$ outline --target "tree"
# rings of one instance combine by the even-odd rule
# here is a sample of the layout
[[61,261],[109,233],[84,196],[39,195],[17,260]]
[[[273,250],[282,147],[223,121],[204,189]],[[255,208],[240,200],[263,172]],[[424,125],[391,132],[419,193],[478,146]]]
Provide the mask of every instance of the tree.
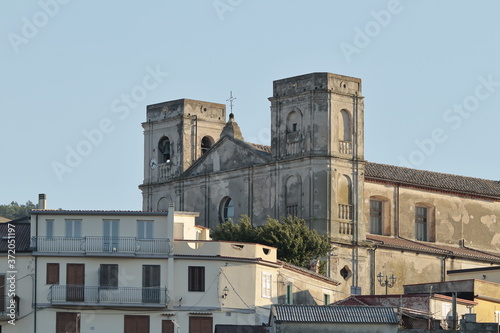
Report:
[[276,247],[278,259],[302,267],[309,268],[311,261],[327,255],[332,248],[327,235],[321,235],[315,230],[309,229],[304,220],[294,217],[289,217],[279,220],[268,218],[266,225],[253,227],[248,216],[242,216],[236,224],[229,221],[223,223],[211,230],[211,236],[213,240],[235,241],[256,243]]
[[11,219],[17,219],[23,217],[29,216],[29,211],[37,208],[37,205],[36,205],[30,201],[28,201],[23,205],[19,205],[17,202],[13,201],[8,205],[0,205],[0,216],[2,216]]

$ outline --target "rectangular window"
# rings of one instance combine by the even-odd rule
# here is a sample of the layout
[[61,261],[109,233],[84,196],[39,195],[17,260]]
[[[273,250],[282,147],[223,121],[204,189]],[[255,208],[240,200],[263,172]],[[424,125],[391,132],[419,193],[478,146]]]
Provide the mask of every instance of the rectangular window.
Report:
[[370,232],[371,234],[375,234],[382,235],[382,224],[383,226],[382,219],[382,212],[383,202],[378,200],[370,200]]
[[188,291],[205,291],[205,267],[201,266],[189,266],[188,269]]
[[415,226],[415,238],[420,241],[428,241],[427,233],[428,213],[428,209],[425,207],[416,207]]
[[100,282],[99,285],[101,288],[108,289],[114,289],[118,288],[118,265],[116,264],[102,264],[101,263],[99,273],[100,271],[99,278]]
[[81,220],[67,220],[65,221],[66,227],[66,238],[81,238]]
[[59,284],[59,263],[47,263],[46,270],[46,284]]
[[80,313],[64,312],[56,312],[56,333],[80,333]]
[[324,305],[329,305],[330,303],[330,295],[326,294],[324,294]]
[[150,331],[150,319],[149,315],[125,315],[124,318],[124,333],[149,333]]
[[50,239],[51,238],[53,238],[54,234],[54,220],[46,220],[46,237]]
[[153,237],[153,221],[138,221],[137,224],[137,238],[140,239],[152,239]]
[[262,297],[267,298],[271,298],[272,296],[272,292],[271,288],[272,284],[272,273],[262,272],[262,278],[261,293]]

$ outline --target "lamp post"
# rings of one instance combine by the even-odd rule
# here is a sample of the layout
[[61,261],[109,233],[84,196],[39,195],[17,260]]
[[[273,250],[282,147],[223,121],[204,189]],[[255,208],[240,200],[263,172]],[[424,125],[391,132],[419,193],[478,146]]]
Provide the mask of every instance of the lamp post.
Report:
[[394,285],[397,279],[393,273],[389,278],[386,274],[385,277],[385,282],[384,279],[384,275],[380,272],[377,276],[378,281],[382,287],[385,287],[386,293],[387,296],[388,294],[388,288],[392,288]]

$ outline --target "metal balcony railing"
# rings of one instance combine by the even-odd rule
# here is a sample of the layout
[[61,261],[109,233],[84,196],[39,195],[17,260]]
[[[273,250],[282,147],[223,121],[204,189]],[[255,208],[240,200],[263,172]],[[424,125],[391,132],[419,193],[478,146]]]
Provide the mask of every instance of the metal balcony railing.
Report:
[[74,304],[83,305],[94,306],[98,305],[103,306],[152,306],[165,307],[169,300],[166,288],[154,287],[115,287],[84,286],[74,285],[51,285],[48,297],[49,302],[54,305]]
[[133,237],[113,237],[91,236],[76,238],[39,236],[32,239],[32,247],[39,252],[63,252],[86,253],[110,253],[114,252],[119,253],[144,254],[168,254],[170,250],[170,241],[167,239],[140,239]]

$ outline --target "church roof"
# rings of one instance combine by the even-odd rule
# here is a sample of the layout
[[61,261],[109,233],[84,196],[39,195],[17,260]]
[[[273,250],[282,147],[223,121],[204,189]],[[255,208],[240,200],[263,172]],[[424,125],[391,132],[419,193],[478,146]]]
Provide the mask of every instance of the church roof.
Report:
[[484,196],[500,199],[500,182],[496,181],[455,175],[414,169],[396,166],[366,162],[365,178],[369,179],[386,181],[400,183],[407,185],[413,185],[419,187],[429,188],[439,190],[444,190],[464,194]]

